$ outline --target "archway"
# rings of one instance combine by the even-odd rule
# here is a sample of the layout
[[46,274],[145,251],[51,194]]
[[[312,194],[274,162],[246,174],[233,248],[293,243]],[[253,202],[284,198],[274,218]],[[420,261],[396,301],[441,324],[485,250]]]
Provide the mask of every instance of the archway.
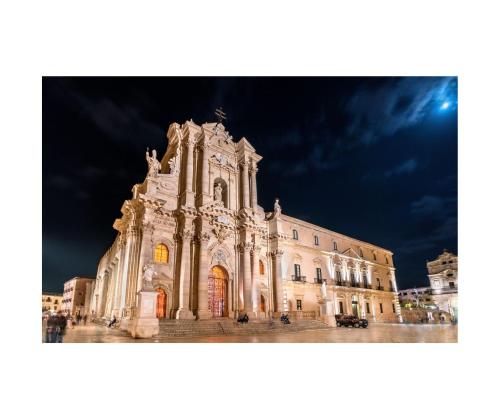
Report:
[[157,318],[161,319],[166,317],[167,300],[167,296],[165,292],[162,288],[157,288],[156,291],[158,292],[157,297],[157,303],[156,314]]
[[228,308],[227,288],[228,280],[228,274],[225,268],[217,264],[216,266],[212,267],[208,280],[208,308],[214,318],[227,316]]

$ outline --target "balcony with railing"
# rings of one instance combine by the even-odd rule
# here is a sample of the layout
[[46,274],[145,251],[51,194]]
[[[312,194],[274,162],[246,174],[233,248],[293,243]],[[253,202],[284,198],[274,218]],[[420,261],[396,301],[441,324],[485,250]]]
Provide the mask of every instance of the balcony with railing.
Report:
[[322,279],[324,278],[314,278],[314,282],[318,284],[322,284],[324,280]]
[[301,282],[306,282],[306,278],[307,277],[303,276],[292,275],[292,281]]

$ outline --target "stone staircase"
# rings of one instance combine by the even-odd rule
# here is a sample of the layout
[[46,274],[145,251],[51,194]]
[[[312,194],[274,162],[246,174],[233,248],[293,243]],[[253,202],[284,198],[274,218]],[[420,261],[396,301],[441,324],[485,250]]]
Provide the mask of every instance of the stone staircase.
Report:
[[215,320],[161,320],[159,337],[209,336],[232,335],[250,335],[266,333],[287,333],[308,330],[330,329],[331,327],[320,321],[308,319],[304,320],[294,320],[290,324],[286,325],[276,319],[271,326],[268,321],[258,320],[243,324],[238,323],[234,320],[230,319],[217,319]]

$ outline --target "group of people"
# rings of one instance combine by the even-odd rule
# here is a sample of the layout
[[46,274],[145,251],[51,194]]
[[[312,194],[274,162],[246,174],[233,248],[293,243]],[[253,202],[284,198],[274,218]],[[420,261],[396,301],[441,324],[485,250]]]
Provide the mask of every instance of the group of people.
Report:
[[65,316],[62,311],[58,311],[57,314],[48,315],[48,316],[44,318],[46,322],[45,335],[45,343],[63,343],[63,337],[66,333],[66,329],[70,329],[77,325],[81,324],[86,325],[88,318],[87,314],[83,315],[83,316],[78,312],[75,317],[69,315]]
[[68,319],[59,311],[56,315],[50,315],[47,319],[47,324],[45,336],[45,343],[63,343],[63,337],[66,331],[67,323]]

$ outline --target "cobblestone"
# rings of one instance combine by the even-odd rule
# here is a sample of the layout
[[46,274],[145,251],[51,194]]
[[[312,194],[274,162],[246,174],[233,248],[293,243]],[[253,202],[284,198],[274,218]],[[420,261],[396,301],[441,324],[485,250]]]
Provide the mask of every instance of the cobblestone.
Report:
[[256,335],[176,338],[167,337],[163,338],[139,339],[133,339],[126,333],[116,329],[112,329],[102,326],[92,324],[85,326],[76,326],[72,329],[69,329],[64,337],[64,343],[150,343],[157,342],[166,343],[170,342],[175,343],[189,342],[196,343],[320,343],[444,343],[456,343],[458,336],[458,326],[449,324],[441,325],[378,324],[372,324],[367,329],[335,328],[324,330],[304,331],[293,333],[272,333]]

